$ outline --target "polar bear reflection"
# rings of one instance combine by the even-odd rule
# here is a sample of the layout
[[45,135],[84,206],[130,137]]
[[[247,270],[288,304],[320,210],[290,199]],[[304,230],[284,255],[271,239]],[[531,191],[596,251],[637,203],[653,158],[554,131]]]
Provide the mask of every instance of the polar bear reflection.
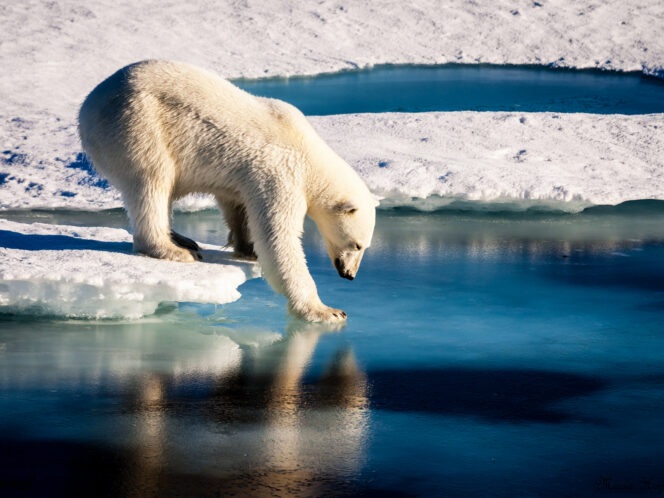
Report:
[[[224,492],[245,490],[250,485],[253,495],[273,494],[277,488],[282,493],[297,494],[300,489],[316,495],[317,483],[346,479],[357,472],[361,464],[368,417],[368,406],[366,377],[358,368],[353,353],[344,348],[334,355],[320,379],[312,384],[303,383],[303,378],[322,333],[330,330],[330,325],[299,323],[290,327],[283,339],[265,347],[243,346],[240,365],[208,372],[206,399],[168,399],[169,379],[153,376],[138,383],[134,398],[136,413],[136,434],[139,445],[129,481],[123,488],[162,491],[166,485],[171,490],[178,486],[182,474],[204,476],[187,482],[188,492],[196,492],[195,487],[223,486]],[[171,419],[169,413],[196,413],[194,420]],[[175,375],[172,379],[174,385],[182,381]],[[236,338],[240,334],[228,332]]]

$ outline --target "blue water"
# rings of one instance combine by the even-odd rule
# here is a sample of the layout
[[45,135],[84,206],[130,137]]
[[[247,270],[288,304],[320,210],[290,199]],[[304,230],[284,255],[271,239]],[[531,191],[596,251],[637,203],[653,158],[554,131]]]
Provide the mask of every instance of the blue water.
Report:
[[607,114],[640,114],[664,112],[664,81],[637,73],[624,74],[595,71],[581,71],[525,66],[446,65],[442,66],[381,66],[368,70],[350,71],[312,77],[275,78],[256,80],[239,80],[235,83],[255,95],[281,99],[293,104],[309,115],[321,115],[370,112],[479,111],[577,112]]
[[[300,323],[286,316],[284,298],[274,294],[263,280],[250,280],[240,288],[244,298],[227,305],[165,304],[156,315],[137,322],[60,320],[5,315],[0,322],[0,492],[10,495],[117,495],[434,496],[628,496],[660,492],[664,483],[664,436],[660,428],[664,409],[664,211],[658,203],[634,203],[618,208],[589,210],[581,214],[444,212],[425,215],[407,211],[388,211],[379,214],[374,241],[354,282],[337,277],[314,227],[307,223],[304,240],[310,268],[324,302],[349,312],[348,324],[343,329]],[[200,241],[223,242],[227,234],[218,212],[177,216],[175,229]],[[123,214],[43,213],[5,214],[17,220],[124,226]]]
[[[423,214],[405,210],[380,211],[374,241],[354,282],[337,277],[314,226],[307,222],[304,238],[309,267],[325,303],[345,310],[350,317],[343,328],[299,322],[286,315],[286,302],[258,278],[242,285],[242,299],[224,306],[195,303],[163,303],[154,315],[138,321],[97,321],[0,314],[0,496],[552,496],[632,496],[664,493],[664,361],[664,209],[659,201],[642,201],[570,214],[533,212],[489,213],[453,211]],[[446,66],[379,68],[311,78],[239,82],[251,92],[290,101],[309,114],[395,111],[482,110],[626,113],[664,112],[664,83],[637,75],[524,68]],[[123,212],[16,211],[1,214],[16,221],[127,227]],[[224,244],[228,233],[217,212],[176,215],[174,229],[199,241]],[[0,232],[0,247],[16,247],[23,242]]]

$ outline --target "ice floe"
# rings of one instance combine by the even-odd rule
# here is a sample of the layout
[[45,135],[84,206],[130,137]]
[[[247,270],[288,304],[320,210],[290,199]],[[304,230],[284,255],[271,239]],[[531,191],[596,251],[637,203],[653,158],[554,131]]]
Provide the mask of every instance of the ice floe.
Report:
[[[80,149],[75,126],[77,111],[86,94],[101,80],[128,63],[148,58],[176,59],[202,66],[228,77],[254,77],[321,73],[388,63],[434,64],[447,63],[529,64],[638,71],[664,77],[664,38],[660,33],[664,17],[664,3],[658,0],[590,2],[483,0],[477,2],[418,0],[412,2],[382,1],[349,4],[336,1],[293,3],[282,0],[255,3],[203,0],[165,5],[156,1],[101,0],[85,6],[72,0],[54,1],[7,2],[0,18],[0,55],[4,64],[0,79],[3,106],[0,110],[0,208],[64,207],[90,210],[121,206],[119,194],[93,173]],[[513,131],[538,133],[529,126],[508,129],[500,125],[502,114],[473,115],[425,116],[421,120],[442,128],[430,132],[469,139],[469,146],[446,152],[422,141],[421,130],[414,125],[399,132],[399,136],[385,128],[383,118],[359,117],[318,122],[324,135],[330,130],[341,131],[347,124],[363,122],[343,138],[345,156],[358,167],[370,184],[393,201],[434,194],[472,199],[507,197],[521,199],[577,199],[590,202],[609,202],[652,194],[660,177],[644,178],[641,173],[662,164],[657,157],[660,140],[653,129],[636,129],[628,118],[611,118],[618,128],[628,126],[630,135],[612,134],[603,137],[603,118],[566,118],[570,124],[581,123],[593,146],[566,151],[552,138],[549,143],[551,168],[540,167],[530,186],[518,175],[538,161],[533,148],[528,149]],[[616,167],[626,142],[630,152],[640,148],[634,174],[631,160],[619,172]],[[209,199],[188,199],[179,206],[190,210],[211,206]],[[609,152],[567,165],[567,158],[581,159],[581,150],[605,150]],[[374,156],[389,163],[381,178],[372,172]],[[413,116],[393,117],[395,129],[415,122]],[[491,157],[480,136],[502,144]],[[578,146],[570,129],[562,127],[566,145]],[[364,142],[382,151],[362,152]],[[377,140],[393,135],[392,146]],[[469,127],[498,125],[495,131]],[[592,186],[578,186],[584,174]],[[407,179],[389,173],[408,172]],[[662,117],[642,118],[653,124]],[[618,192],[610,190],[624,178]],[[557,132],[557,127],[547,126],[547,133]],[[396,158],[383,153],[388,149],[396,153]],[[539,178],[546,180],[544,186],[534,183]],[[418,177],[424,182],[435,181],[414,186]],[[600,120],[596,134],[591,128]],[[546,122],[547,116],[532,120]]]
[[176,301],[186,302],[225,303],[237,300],[241,296],[237,289],[246,279],[260,276],[258,264],[235,260],[229,251],[217,246],[202,244],[204,263],[179,263],[154,259],[132,253],[131,235],[126,230],[101,227],[79,227],[36,223],[26,224],[0,219],[0,311],[16,313],[25,312],[60,316],[98,318],[136,318],[153,313],[160,303]]
[[[634,199],[664,199],[664,114],[638,116],[539,113],[473,112],[447,113],[398,113],[341,115],[309,118],[322,137],[357,170],[375,194],[382,198],[381,207],[401,205],[430,209],[457,201],[469,201],[480,207],[489,203],[512,204],[516,209],[536,206],[575,211],[592,204],[615,204]],[[78,153],[70,164],[57,159],[36,164],[26,161],[5,170],[5,184],[0,187],[0,208],[64,207],[94,210],[122,206],[118,192],[97,176],[82,154]],[[183,199],[175,208],[191,211],[215,207],[213,198],[198,195]]]
[[355,167],[374,193],[382,197],[381,206],[408,205],[430,210],[455,201],[512,204],[516,209],[537,206],[573,211],[595,204],[616,204],[633,199],[664,199],[664,114],[634,116],[538,113],[452,112],[412,114],[365,114],[310,118],[316,128],[341,155]]

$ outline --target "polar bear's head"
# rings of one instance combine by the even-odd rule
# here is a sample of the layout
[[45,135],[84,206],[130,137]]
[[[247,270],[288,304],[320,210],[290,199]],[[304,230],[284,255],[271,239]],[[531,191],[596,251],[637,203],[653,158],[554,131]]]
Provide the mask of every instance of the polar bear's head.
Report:
[[342,279],[354,279],[365,251],[371,244],[375,223],[377,201],[356,171],[321,139],[301,114],[302,120],[298,129],[302,134],[300,138],[308,162],[306,187],[307,193],[307,213],[316,223],[321,234],[325,240],[329,256]]
[[341,277],[351,280],[355,277],[366,249],[370,246],[375,224],[375,210],[376,202],[367,191],[367,195],[359,196],[355,198],[346,198],[336,202],[316,221],[320,231],[325,240],[329,257]]

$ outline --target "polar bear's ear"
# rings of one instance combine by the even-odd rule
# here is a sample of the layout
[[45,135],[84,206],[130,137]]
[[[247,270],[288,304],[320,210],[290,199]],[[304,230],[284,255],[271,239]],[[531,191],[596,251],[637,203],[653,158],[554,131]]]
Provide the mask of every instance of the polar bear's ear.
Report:
[[358,209],[353,203],[347,201],[343,201],[336,204],[334,208],[335,212],[342,214],[351,214],[355,213]]

